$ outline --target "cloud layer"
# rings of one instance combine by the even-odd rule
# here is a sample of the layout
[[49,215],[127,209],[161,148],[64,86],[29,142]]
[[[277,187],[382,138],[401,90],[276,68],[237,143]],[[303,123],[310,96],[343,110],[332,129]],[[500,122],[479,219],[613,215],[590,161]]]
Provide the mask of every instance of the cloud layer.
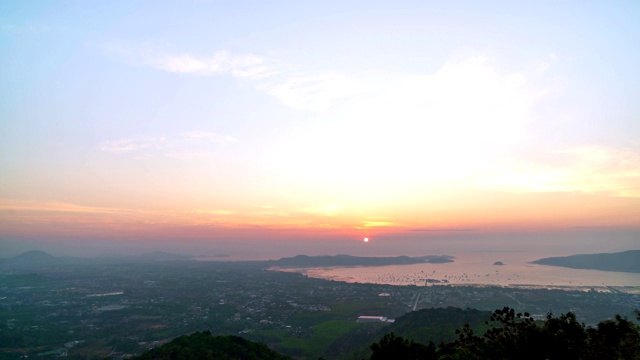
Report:
[[[374,74],[306,71],[298,67],[252,54],[234,54],[222,50],[209,56],[151,50],[135,51],[112,46],[108,51],[136,63],[172,73],[205,76],[229,76],[248,83],[257,91],[263,92],[289,108],[314,114],[316,121],[278,139],[272,158],[274,167],[316,179],[338,177],[352,184],[371,168],[384,169],[372,182],[388,181],[397,178],[427,181],[462,181],[473,187],[511,191],[607,193],[616,196],[640,196],[639,184],[640,153],[634,149],[621,149],[590,144],[573,144],[543,151],[554,161],[533,162],[519,157],[512,152],[527,147],[532,124],[551,120],[541,119],[535,110],[549,95],[558,93],[556,77],[549,75],[558,56],[552,55],[526,70],[507,72],[499,71],[486,55],[478,55],[447,62],[435,71],[422,73],[384,72]],[[124,152],[160,146],[165,139],[139,138],[118,140],[102,144],[101,151]],[[188,139],[207,139],[217,143],[237,143],[235,138],[210,132],[192,131],[181,134]]]
[[124,153],[142,150],[142,149],[159,148],[165,143],[165,137],[159,137],[139,136],[141,137],[119,139],[106,141],[98,147],[102,152],[116,153]]
[[187,131],[177,136],[164,137],[142,136],[105,141],[97,147],[102,152],[119,154],[130,153],[139,154],[142,152],[163,154],[161,155],[176,158],[188,158],[199,157],[210,154],[213,148],[217,145],[221,145],[231,143],[237,143],[238,139],[228,135],[222,135],[209,131],[195,130],[193,131]]

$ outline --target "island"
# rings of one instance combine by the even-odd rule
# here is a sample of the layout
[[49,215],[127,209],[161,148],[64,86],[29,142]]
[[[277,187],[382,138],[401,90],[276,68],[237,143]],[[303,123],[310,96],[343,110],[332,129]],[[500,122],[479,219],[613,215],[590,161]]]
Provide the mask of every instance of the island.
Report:
[[316,256],[298,255],[298,256],[282,258],[278,260],[270,260],[268,265],[283,267],[319,267],[352,266],[374,266],[397,265],[403,265],[427,263],[449,263],[454,261],[453,256],[443,255],[431,255],[416,257],[403,256],[391,257],[362,257],[346,255],[324,256]]
[[613,253],[583,254],[574,255],[563,257],[554,257],[542,258],[531,263],[542,265],[558,266],[579,269],[585,269],[622,272],[640,273],[640,250],[630,250],[628,251]]

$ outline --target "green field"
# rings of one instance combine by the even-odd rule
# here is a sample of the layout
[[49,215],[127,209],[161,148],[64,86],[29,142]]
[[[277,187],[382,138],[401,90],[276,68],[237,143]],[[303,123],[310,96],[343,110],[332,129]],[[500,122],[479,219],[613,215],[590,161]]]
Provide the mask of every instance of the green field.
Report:
[[287,331],[277,330],[263,333],[266,337],[270,337],[272,341],[279,337],[280,341],[273,344],[276,350],[302,358],[316,358],[322,355],[325,349],[335,340],[341,336],[347,334],[361,324],[355,324],[355,321],[335,320],[330,320],[313,326],[308,337],[302,338],[288,336]]

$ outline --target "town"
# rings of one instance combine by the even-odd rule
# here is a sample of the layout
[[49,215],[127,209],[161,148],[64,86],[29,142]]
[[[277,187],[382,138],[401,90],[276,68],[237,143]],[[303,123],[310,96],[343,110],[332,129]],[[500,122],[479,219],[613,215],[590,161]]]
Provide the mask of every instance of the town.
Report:
[[[295,357],[310,358],[320,356],[337,341],[355,331],[366,331],[386,326],[395,318],[413,310],[450,307],[469,308],[489,311],[506,306],[530,313],[541,320],[550,312],[557,314],[573,311],[580,321],[589,326],[618,314],[634,319],[634,310],[640,308],[640,295],[620,292],[579,291],[467,286],[436,284],[402,286],[350,283],[310,278],[297,273],[267,270],[262,262],[226,262],[222,261],[101,259],[88,261],[45,264],[34,268],[0,267],[0,356],[11,359],[26,356],[81,358],[124,358],[157,346],[183,334],[207,330],[215,334],[236,334],[255,341],[261,341],[281,352]],[[358,317],[377,317],[386,321],[358,321]]]

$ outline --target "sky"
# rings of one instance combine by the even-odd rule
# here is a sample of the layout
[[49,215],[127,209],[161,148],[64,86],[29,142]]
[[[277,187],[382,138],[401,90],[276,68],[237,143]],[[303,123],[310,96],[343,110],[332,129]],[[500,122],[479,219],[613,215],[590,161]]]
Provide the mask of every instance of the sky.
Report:
[[60,1],[0,1],[0,253],[8,256],[37,247],[57,253],[91,254],[159,249],[203,255],[226,253],[243,257],[304,253],[400,254],[510,248],[531,252],[543,246],[570,253],[640,248],[640,3],[636,1],[223,1]]

